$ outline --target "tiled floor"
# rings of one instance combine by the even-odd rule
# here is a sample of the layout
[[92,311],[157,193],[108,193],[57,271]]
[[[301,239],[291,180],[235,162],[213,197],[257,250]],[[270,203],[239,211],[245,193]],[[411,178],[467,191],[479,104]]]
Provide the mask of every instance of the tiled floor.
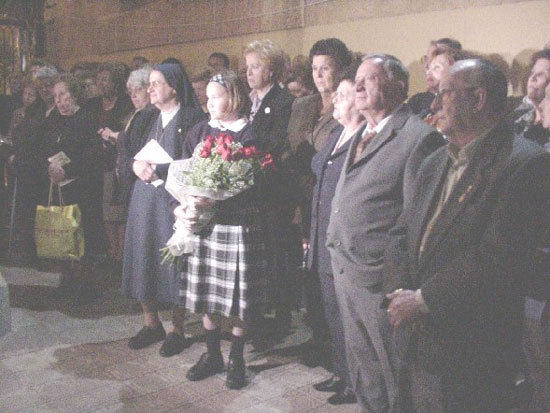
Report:
[[[249,380],[248,386],[241,390],[227,390],[222,373],[198,383],[185,380],[185,373],[205,349],[199,319],[191,315],[186,322],[187,333],[193,338],[193,344],[181,354],[171,358],[163,358],[158,355],[159,343],[141,351],[132,351],[127,346],[127,339],[141,328],[141,315],[133,302],[122,298],[118,293],[116,277],[103,273],[102,296],[91,304],[79,305],[64,297],[56,297],[54,286],[10,285],[12,331],[0,339],[0,412],[202,412],[352,412],[358,410],[357,405],[334,407],[325,402],[329,394],[317,392],[310,385],[330,375],[322,367],[309,368],[299,363],[297,355],[299,345],[309,339],[310,331],[304,324],[300,313],[295,313],[291,333],[265,352],[255,352],[249,344],[245,348]],[[221,348],[228,355],[229,341],[223,340]],[[169,313],[162,313],[165,327],[169,326]]]

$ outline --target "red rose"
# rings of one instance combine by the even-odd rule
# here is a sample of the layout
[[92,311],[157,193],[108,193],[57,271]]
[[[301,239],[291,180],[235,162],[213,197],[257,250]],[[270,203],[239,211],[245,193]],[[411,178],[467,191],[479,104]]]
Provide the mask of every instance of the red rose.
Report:
[[237,161],[237,160],[241,160],[241,159],[245,158],[245,153],[244,148],[238,148],[233,154],[233,159]]
[[233,155],[231,149],[232,148],[226,148],[222,153],[221,155],[222,159],[226,161],[230,161],[233,159]]
[[205,142],[209,142],[211,147],[214,142],[214,137],[212,135],[208,135],[205,140]]
[[200,156],[204,158],[208,158],[211,154],[213,145],[212,139],[210,140],[207,139],[204,143]]
[[223,142],[227,145],[231,145],[233,142],[233,137],[229,134],[225,133],[227,134],[221,134],[220,136],[224,137],[223,138]]
[[271,170],[275,169],[275,164],[273,159],[271,155],[270,154],[266,154],[263,159],[261,165],[262,169],[267,170]]
[[233,160],[233,153],[231,150],[231,146],[223,145],[225,146],[222,146],[223,149],[221,154],[224,161],[229,161]]
[[242,148],[244,153],[245,158],[250,158],[252,155],[252,147],[244,147],[246,148]]
[[216,143],[216,153],[220,156],[227,146],[222,143],[218,143],[217,145]]

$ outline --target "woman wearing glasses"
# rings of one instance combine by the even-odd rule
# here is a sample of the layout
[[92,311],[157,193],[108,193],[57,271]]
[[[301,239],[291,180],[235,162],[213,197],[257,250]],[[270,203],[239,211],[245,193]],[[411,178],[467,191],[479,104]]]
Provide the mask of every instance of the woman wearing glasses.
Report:
[[[157,186],[151,183],[166,174],[169,165],[156,165],[152,162],[136,159],[131,166],[137,178],[134,185],[129,206],[124,253],[122,289],[124,294],[139,301],[144,312],[144,327],[127,343],[131,349],[140,349],[160,341],[165,340],[159,352],[164,357],[172,356],[182,351],[185,346],[183,331],[183,311],[174,309],[172,331],[167,335],[159,318],[157,307],[158,303],[177,304],[179,287],[175,268],[161,264],[161,255],[159,251],[171,236],[174,218],[169,207],[171,197],[161,184]],[[187,76],[180,65],[171,63],[155,65],[150,75],[148,91],[151,103],[160,110],[160,114],[150,128],[147,141],[155,140],[173,160],[181,158],[184,140],[188,130],[204,117]]]

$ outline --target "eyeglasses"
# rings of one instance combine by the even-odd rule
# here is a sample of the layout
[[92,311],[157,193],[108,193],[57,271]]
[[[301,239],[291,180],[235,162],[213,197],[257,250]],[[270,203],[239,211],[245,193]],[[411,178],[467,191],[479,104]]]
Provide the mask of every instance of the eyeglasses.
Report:
[[167,83],[163,81],[159,81],[155,80],[156,81],[149,82],[148,87],[151,88],[155,88],[164,85],[168,84]]
[[447,89],[443,89],[436,93],[434,99],[439,100],[444,99],[442,98],[452,92],[460,91],[464,91],[473,90],[477,89],[479,87],[465,87],[467,88]]

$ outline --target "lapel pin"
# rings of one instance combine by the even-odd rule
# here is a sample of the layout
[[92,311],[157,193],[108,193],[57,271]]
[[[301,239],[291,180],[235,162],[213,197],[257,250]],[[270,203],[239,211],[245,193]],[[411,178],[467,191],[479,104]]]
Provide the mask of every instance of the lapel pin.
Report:
[[180,133],[182,133],[182,129],[180,127],[178,130],[178,133],[182,134]]
[[459,203],[465,202],[464,201],[468,193],[471,192],[471,191],[473,187],[472,185],[469,185],[465,191],[459,198]]
[[265,114],[269,114],[270,112],[270,107],[266,107],[264,110]]

